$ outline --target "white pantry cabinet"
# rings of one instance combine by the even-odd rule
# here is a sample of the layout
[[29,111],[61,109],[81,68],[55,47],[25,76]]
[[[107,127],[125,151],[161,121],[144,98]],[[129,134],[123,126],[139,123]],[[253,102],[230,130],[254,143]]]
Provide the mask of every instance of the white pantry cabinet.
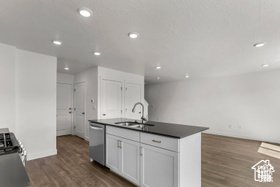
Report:
[[102,79],[101,92],[101,104],[102,117],[103,119],[116,118],[121,118],[122,116],[123,99],[122,96],[122,84],[124,84],[120,81],[116,81],[107,79]]
[[141,115],[141,109],[138,105],[134,114],[132,111],[132,109],[135,103],[140,102],[144,103],[144,76],[137,75],[98,67],[98,75],[99,79],[98,84],[98,88],[99,92],[98,97],[98,103],[99,107],[98,114],[99,119],[122,118],[140,119]]
[[118,174],[137,185],[141,187],[201,187],[201,133],[199,133],[179,139],[158,135],[109,126],[107,126],[106,139],[107,139],[106,146],[107,153],[106,154],[106,166]]
[[134,104],[138,102],[142,102],[143,104],[142,93],[142,85],[138,83],[126,82],[125,83],[125,104],[125,118],[136,119],[140,119],[142,115],[141,113],[142,111],[140,106],[137,106],[137,107],[134,113],[132,111]]

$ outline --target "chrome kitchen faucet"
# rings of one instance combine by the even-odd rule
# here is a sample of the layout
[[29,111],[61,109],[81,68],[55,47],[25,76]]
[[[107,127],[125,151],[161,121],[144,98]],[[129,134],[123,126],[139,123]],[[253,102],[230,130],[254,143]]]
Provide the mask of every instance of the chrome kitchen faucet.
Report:
[[134,106],[132,110],[133,114],[135,111],[135,109],[137,105],[141,105],[142,107],[142,114],[141,121],[142,119],[142,124],[143,124],[145,123],[143,122],[148,120],[144,117],[144,106],[141,102],[137,102]]

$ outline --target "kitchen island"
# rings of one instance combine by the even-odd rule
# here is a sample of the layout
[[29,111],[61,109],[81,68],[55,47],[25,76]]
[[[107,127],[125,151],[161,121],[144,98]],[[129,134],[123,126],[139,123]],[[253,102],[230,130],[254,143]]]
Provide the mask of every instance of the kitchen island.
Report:
[[142,187],[200,187],[201,185],[201,132],[206,130],[209,128],[169,123],[164,123],[152,121],[148,121],[143,125],[132,119],[127,119],[117,118],[115,119],[89,120],[91,125],[98,124],[105,125],[106,131],[106,167],[135,184]]

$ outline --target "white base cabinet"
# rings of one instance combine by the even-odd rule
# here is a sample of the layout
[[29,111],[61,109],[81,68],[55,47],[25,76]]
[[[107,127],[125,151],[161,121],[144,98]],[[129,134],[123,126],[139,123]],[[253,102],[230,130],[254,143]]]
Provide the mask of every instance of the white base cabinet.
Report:
[[117,137],[113,136],[107,134],[106,137],[106,166],[108,167],[115,172],[120,173],[120,166],[121,166],[120,162],[121,160],[120,155],[121,153],[119,149],[119,139]]
[[140,187],[201,187],[201,132],[182,139],[178,139],[134,131],[115,127],[107,126],[106,139],[106,166],[116,173],[120,175]]
[[121,163],[121,175],[125,178],[138,185],[140,180],[139,179],[139,172],[140,174],[139,165],[139,156],[140,158],[139,149],[139,144],[138,142],[130,141],[132,140],[121,139],[121,149],[120,147],[121,153],[121,159],[122,159],[120,163]]
[[122,176],[133,183],[137,185],[139,185],[140,180],[139,179],[139,143],[134,141],[129,140],[115,136],[107,134],[106,137],[106,149],[107,153],[106,160],[106,166],[116,173]]
[[141,186],[144,187],[177,187],[178,185],[178,153],[159,148],[152,146],[141,144],[142,153],[141,160]]

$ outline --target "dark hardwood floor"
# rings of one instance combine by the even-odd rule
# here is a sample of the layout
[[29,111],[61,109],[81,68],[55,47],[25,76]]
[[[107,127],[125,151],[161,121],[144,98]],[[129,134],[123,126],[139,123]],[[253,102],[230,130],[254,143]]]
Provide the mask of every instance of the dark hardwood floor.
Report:
[[[202,187],[280,187],[280,160],[256,152],[261,142],[206,134],[202,134]],[[68,186],[75,187],[82,186],[101,187],[129,187],[134,185],[105,168],[96,163],[91,163],[89,160],[88,142],[77,137],[73,136],[62,136],[57,138],[57,145],[58,153],[57,155],[35,160],[28,161],[26,165],[26,169],[31,181],[31,186],[42,187]],[[261,183],[253,181],[254,171],[250,168],[262,159],[269,159],[275,168],[275,172],[273,175],[274,180],[273,183]]]

